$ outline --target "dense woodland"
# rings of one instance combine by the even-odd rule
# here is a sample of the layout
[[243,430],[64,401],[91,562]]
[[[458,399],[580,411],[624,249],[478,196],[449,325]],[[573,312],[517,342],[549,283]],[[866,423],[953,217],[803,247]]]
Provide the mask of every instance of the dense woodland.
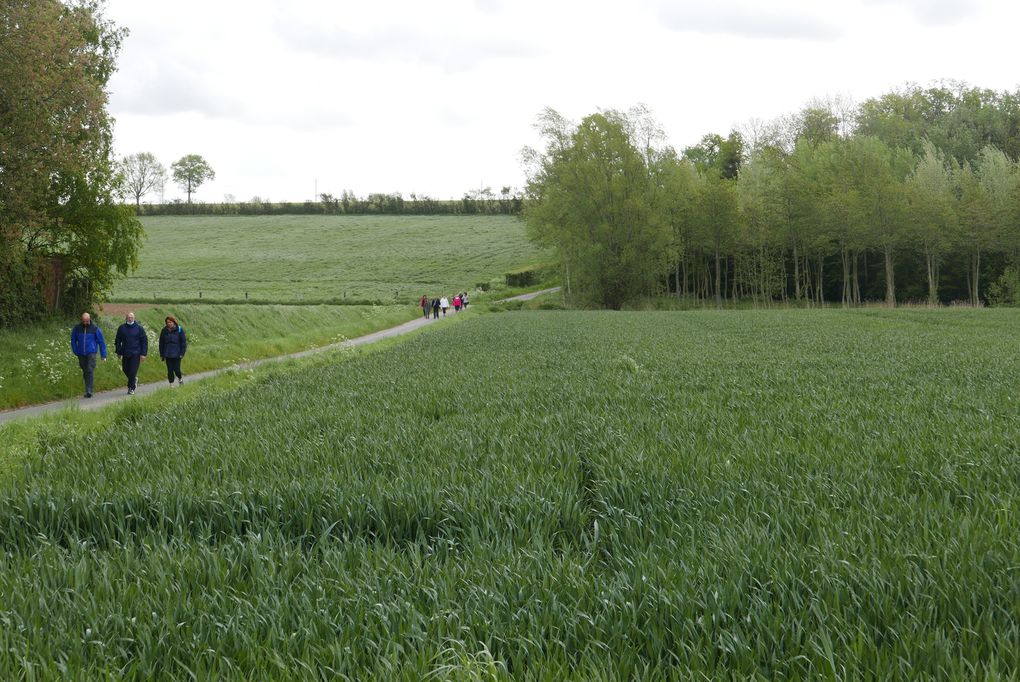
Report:
[[1016,163],[1020,146],[1020,93],[995,92],[957,84],[941,84],[926,88],[910,86],[852,106],[838,100],[813,105],[792,116],[765,124],[754,122],[725,136],[711,134],[679,154],[664,143],[663,131],[644,108],[596,113],[575,124],[548,109],[538,121],[546,149],[528,152],[529,182],[525,213],[533,239],[558,249],[565,283],[575,299],[614,308],[635,297],[668,293],[698,301],[750,300],[765,305],[781,302],[862,304],[869,301],[947,303],[1017,303],[1020,241],[1020,179]]

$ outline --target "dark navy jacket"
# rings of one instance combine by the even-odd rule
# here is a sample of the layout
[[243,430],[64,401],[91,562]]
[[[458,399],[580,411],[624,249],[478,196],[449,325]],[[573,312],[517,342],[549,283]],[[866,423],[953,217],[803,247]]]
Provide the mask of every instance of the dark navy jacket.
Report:
[[115,339],[115,351],[117,355],[124,356],[148,356],[148,339],[145,331],[141,324],[136,321],[133,325],[123,324],[118,328]]
[[165,327],[161,330],[159,338],[159,354],[161,358],[184,358],[187,347],[187,337],[182,327],[178,325],[173,332]]
[[101,329],[96,324],[91,324],[87,327],[79,323],[72,328],[71,337],[71,342],[72,352],[77,356],[85,356],[99,352],[104,360],[107,356],[107,350]]

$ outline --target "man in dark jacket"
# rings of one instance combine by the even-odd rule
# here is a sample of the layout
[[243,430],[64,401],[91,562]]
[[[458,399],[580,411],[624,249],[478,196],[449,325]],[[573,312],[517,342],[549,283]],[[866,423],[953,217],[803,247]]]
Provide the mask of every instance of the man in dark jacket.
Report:
[[97,362],[97,353],[101,354],[103,361],[107,360],[107,350],[102,332],[98,325],[92,324],[90,314],[86,312],[81,315],[81,323],[74,326],[71,332],[71,344],[72,352],[78,357],[79,365],[83,374],[85,392],[84,397],[91,398],[93,394],[94,380],[94,374]]
[[183,329],[178,323],[174,316],[166,316],[165,321],[165,326],[161,331],[159,338],[159,356],[166,364],[168,381],[173,387],[175,375],[178,380],[178,385],[183,384],[183,380],[181,368],[181,362],[187,350],[187,338]]
[[141,362],[145,360],[148,352],[148,339],[145,331],[141,324],[136,322],[134,312],[127,312],[125,323],[118,328],[115,339],[115,352],[121,360],[123,371],[128,380],[128,395],[134,395],[136,387],[138,370]]

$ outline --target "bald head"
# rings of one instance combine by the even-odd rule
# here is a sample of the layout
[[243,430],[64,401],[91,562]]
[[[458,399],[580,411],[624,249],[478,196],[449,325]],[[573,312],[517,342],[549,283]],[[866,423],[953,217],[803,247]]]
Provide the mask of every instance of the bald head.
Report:
[[81,323],[86,326],[90,324],[91,318],[89,313],[86,312],[81,314]]

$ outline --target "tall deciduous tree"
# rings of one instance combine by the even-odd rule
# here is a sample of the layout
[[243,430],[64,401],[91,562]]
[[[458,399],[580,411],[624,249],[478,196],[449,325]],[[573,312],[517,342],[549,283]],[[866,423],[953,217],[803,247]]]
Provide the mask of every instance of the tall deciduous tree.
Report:
[[191,154],[183,157],[172,164],[171,168],[173,180],[187,193],[187,202],[191,204],[191,195],[207,180],[215,179],[215,172],[202,156],[195,154]]
[[126,190],[136,199],[136,213],[140,213],[140,198],[150,192],[160,189],[166,184],[167,170],[152,153],[142,152],[125,157],[121,163],[121,172],[123,173]]
[[[38,300],[39,273],[46,270],[56,298],[50,302],[72,306],[87,305],[111,286],[114,273],[124,273],[135,265],[142,229],[129,210],[117,205],[115,195],[121,190],[112,155],[112,123],[107,111],[107,83],[114,70],[124,32],[104,19],[96,1],[21,0],[0,4],[0,261],[0,284],[0,325],[26,318],[25,301]],[[26,274],[20,281],[6,277],[12,271]]]
[[957,220],[953,169],[948,166],[943,154],[927,141],[923,148],[923,153],[907,181],[907,192],[909,211],[915,241],[924,256],[928,288],[928,303],[933,306],[938,304],[939,275],[945,257],[957,239]]
[[671,264],[673,239],[669,225],[655,210],[655,190],[644,154],[635,145],[627,131],[633,128],[622,114],[611,111],[589,115],[572,131],[555,112],[546,111],[540,124],[547,144],[545,153],[533,155],[533,169],[528,185],[529,203],[525,212],[529,233],[535,241],[553,246],[567,265],[574,295],[616,310],[628,299],[653,292],[659,282],[660,274]]

